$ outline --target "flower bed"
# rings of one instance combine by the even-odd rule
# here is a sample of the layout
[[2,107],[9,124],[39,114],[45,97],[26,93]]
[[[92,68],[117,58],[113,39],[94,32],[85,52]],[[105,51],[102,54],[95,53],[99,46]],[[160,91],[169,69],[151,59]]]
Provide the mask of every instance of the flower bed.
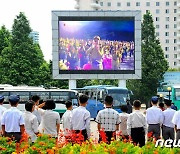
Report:
[[175,154],[180,153],[180,148],[163,148],[159,147],[155,148],[155,144],[152,142],[147,142],[145,146],[141,148],[132,144],[132,143],[124,141],[116,140],[111,142],[111,144],[107,144],[103,142],[99,143],[98,143],[94,141],[85,142],[81,144],[73,143],[75,144],[65,142],[65,140],[63,141],[61,137],[58,141],[50,136],[46,135],[42,135],[40,134],[37,140],[33,145],[29,143],[27,137],[26,139],[24,138],[21,143],[14,143],[16,142],[10,140],[10,138],[0,137],[0,154],[5,154],[10,153],[17,154],[15,153],[34,154],[59,154],[57,153],[64,154],[125,154],[123,153],[130,154]]

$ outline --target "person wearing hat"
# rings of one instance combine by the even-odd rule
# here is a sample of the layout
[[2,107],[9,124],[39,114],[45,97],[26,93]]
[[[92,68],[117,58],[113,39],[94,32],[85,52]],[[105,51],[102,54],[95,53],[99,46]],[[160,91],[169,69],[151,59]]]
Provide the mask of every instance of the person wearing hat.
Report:
[[172,122],[173,117],[176,111],[172,109],[171,108],[171,100],[164,99],[165,105],[167,109],[163,111],[163,118],[164,116],[162,131],[162,135],[164,139],[165,140],[169,139],[169,138],[174,140],[174,128],[175,126]]
[[4,96],[1,96],[0,94],[0,135],[1,137],[2,133],[1,121],[3,113],[7,110],[5,107],[3,107]]
[[21,111],[17,109],[18,104],[20,99],[19,96],[15,95],[11,95],[10,97],[9,95],[9,102],[11,106],[11,108],[5,111],[2,117],[1,126],[2,124],[2,130],[3,136],[9,137],[18,142],[21,140],[21,135],[23,134],[24,130],[24,124],[25,124],[22,112]]
[[151,101],[152,107],[148,108],[146,111],[146,118],[148,126],[148,133],[152,133],[152,134],[157,140],[160,136],[160,128],[163,122],[163,113],[161,109],[157,107],[158,102],[158,98],[157,96],[153,96],[151,99]]

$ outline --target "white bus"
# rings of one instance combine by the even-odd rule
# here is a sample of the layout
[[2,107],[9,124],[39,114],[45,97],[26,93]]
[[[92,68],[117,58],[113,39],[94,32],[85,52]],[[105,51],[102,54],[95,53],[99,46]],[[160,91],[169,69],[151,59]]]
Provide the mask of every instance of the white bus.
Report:
[[20,97],[20,101],[18,107],[21,111],[24,111],[25,109],[25,104],[33,95],[37,95],[41,97],[39,98],[45,101],[48,99],[52,99],[55,101],[56,105],[55,111],[59,112],[60,116],[61,115],[66,111],[65,102],[68,100],[72,101],[74,107],[78,105],[78,93],[76,90],[58,89],[47,89],[40,87],[19,86],[5,86],[7,87],[0,86],[0,95],[4,96],[4,105],[6,108],[10,108],[9,102],[8,101],[8,97],[11,95],[19,95]]

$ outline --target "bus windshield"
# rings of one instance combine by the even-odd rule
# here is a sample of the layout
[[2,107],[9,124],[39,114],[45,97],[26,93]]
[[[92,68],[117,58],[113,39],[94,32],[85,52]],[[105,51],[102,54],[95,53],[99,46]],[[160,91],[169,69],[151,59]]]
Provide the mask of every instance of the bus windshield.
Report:
[[176,100],[180,100],[180,88],[175,88],[175,98]]

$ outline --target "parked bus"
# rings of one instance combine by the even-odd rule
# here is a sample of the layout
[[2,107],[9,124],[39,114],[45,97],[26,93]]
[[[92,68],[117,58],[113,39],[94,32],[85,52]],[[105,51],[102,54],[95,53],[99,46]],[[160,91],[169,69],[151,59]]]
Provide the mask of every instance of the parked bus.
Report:
[[126,88],[118,87],[107,85],[98,85],[96,86],[86,86],[83,88],[78,88],[74,90],[76,90],[80,93],[78,94],[86,94],[89,98],[88,103],[86,109],[90,112],[91,116],[91,118],[96,118],[97,114],[100,110],[104,109],[104,100],[107,95],[108,95],[112,96],[114,101],[113,102],[113,108],[120,113],[121,112],[120,107],[127,104],[127,100],[130,100],[130,95],[133,93]]
[[31,99],[32,96],[34,95],[38,95],[42,99],[45,101],[48,99],[52,99],[54,100],[56,104],[56,108],[53,110],[56,111],[62,116],[62,114],[66,111],[65,102],[68,100],[72,101],[74,107],[78,105],[78,92],[74,90],[58,89],[47,89],[40,87],[19,86],[5,86],[7,87],[0,86],[0,95],[3,95],[5,98],[4,102],[4,106],[7,108],[11,108],[10,107],[8,100],[8,97],[11,95],[19,95],[20,97],[20,101],[18,107],[21,111],[24,111],[25,109],[25,102],[26,102]]
[[[180,108],[180,85],[174,85],[170,86],[166,85],[166,86],[161,87],[163,88],[158,88],[157,93],[157,95],[161,96],[160,95],[162,94],[164,98],[168,99],[170,98],[174,104],[176,107],[177,105],[178,111]],[[170,91],[168,91],[168,87],[170,87]]]

